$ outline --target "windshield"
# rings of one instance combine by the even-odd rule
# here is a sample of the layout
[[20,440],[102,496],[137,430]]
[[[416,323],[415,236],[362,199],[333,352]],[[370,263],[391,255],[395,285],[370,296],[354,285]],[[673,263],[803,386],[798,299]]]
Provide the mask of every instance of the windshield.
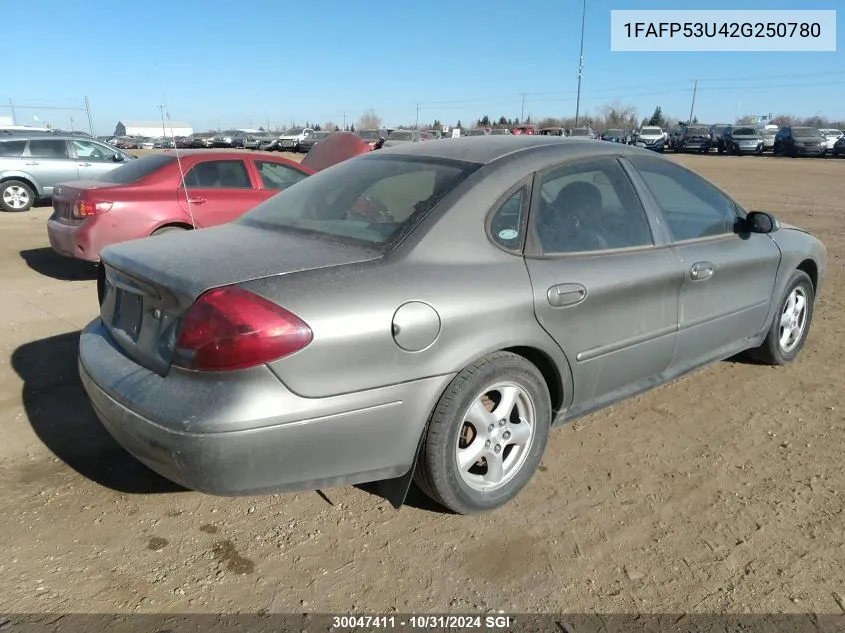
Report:
[[659,128],[655,127],[645,127],[647,128],[642,128],[641,133],[643,135],[661,135],[663,131]]
[[170,163],[176,159],[173,154],[153,154],[133,160],[96,178],[97,180],[108,183],[119,184],[132,184],[146,177],[162,167]]
[[364,130],[358,132],[358,136],[366,140],[376,140],[380,138],[379,130]]
[[799,138],[812,138],[819,137],[820,133],[818,129],[809,127],[792,127],[793,136]]
[[738,128],[734,128],[732,132],[734,136],[757,136],[758,134],[753,128],[749,127],[742,127]]
[[367,156],[340,163],[303,180],[253,209],[235,222],[272,230],[304,232],[383,245],[408,232],[442,199],[479,167],[475,164],[426,158],[422,159],[397,156]]
[[326,131],[320,131],[314,133],[313,138],[318,139],[322,139],[326,138],[332,134],[332,132]]
[[293,136],[300,135],[304,130],[304,128],[292,128],[287,130],[284,134],[284,135],[289,136]]
[[766,137],[773,137],[777,135],[778,130],[776,129],[766,129],[761,133]]
[[470,130],[466,131],[465,136],[471,136],[486,135],[486,132],[483,130],[472,129],[474,130]]
[[709,132],[708,128],[701,126],[692,126],[687,128],[686,133],[692,135],[699,135],[708,134]]
[[721,135],[721,133],[729,126],[727,125],[717,125],[713,126],[714,133],[717,135]]
[[585,128],[577,128],[572,130],[571,135],[572,136],[586,136],[590,134],[589,130]]
[[388,140],[412,140],[412,132],[408,131],[394,131],[388,135]]
[[822,131],[826,136],[830,137],[834,137],[838,138],[838,137],[842,136],[843,132],[839,130],[833,129],[827,129]]

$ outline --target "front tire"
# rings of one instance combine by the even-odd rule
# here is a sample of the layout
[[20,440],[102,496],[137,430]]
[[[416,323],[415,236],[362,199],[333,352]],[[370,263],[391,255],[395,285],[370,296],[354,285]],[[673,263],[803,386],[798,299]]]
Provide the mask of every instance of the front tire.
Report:
[[801,270],[796,270],[792,276],[774,318],[766,338],[761,346],[750,351],[750,355],[758,361],[772,365],[785,365],[793,361],[801,351],[808,335],[813,315],[815,298],[813,285],[809,276]]
[[25,212],[31,209],[35,202],[35,195],[31,187],[25,182],[18,180],[8,180],[0,184],[0,209],[4,212]]
[[537,367],[522,357],[508,352],[495,352],[471,364],[455,377],[437,403],[427,430],[415,476],[416,483],[425,494],[455,513],[468,514],[490,510],[502,506],[516,496],[532,477],[539,465],[546,446],[551,422],[551,403],[547,385]]

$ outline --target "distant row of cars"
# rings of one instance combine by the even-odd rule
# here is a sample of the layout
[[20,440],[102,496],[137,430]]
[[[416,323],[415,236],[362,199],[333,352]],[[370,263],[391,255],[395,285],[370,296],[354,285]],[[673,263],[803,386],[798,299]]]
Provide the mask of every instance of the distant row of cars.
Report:
[[651,126],[642,128],[632,143],[661,153],[666,149],[676,152],[716,153],[738,155],[747,154],[759,156],[768,151],[779,156],[845,156],[845,133],[838,129],[823,129],[807,126],[770,126],[760,127],[738,124],[716,124],[711,126],[703,125],[681,126],[666,134],[661,128]]

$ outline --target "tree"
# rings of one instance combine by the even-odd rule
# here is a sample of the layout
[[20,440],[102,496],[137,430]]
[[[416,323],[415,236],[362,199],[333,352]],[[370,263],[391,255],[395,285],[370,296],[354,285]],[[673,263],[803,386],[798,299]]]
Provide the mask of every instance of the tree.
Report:
[[648,125],[661,127],[665,127],[667,123],[663,115],[661,106],[656,106],[655,110],[650,119],[648,119]]
[[459,119],[455,127],[459,129],[462,129],[462,124],[460,120]]
[[322,129],[322,127],[318,124],[316,124],[313,129],[315,130],[313,131],[321,131]]
[[336,132],[340,132],[341,131],[339,126],[337,125],[335,125],[334,129]]
[[334,131],[339,131],[339,127],[333,122],[328,121],[330,122],[325,122],[322,126],[323,129],[329,131],[336,130]]
[[376,129],[381,128],[382,120],[373,109],[367,109],[362,115],[358,122],[358,129]]

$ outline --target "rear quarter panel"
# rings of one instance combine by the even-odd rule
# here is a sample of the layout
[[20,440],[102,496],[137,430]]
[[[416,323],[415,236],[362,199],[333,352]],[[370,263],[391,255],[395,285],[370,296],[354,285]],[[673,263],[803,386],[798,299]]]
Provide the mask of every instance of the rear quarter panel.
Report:
[[[531,284],[523,258],[498,249],[487,239],[484,222],[488,212],[503,193],[533,170],[529,161],[517,162],[495,172],[475,173],[449,204],[434,210],[409,238],[388,257],[372,262],[258,280],[244,285],[249,289],[275,301],[299,316],[311,326],[315,336],[309,347],[269,366],[291,390],[304,397],[324,397],[457,372],[474,360],[490,352],[513,346],[531,346],[541,351],[558,367],[567,394],[568,365],[558,345],[539,325],[535,317]],[[442,326],[434,343],[420,352],[405,352],[394,341],[391,324],[397,308],[409,301],[426,302],[438,312]]]

